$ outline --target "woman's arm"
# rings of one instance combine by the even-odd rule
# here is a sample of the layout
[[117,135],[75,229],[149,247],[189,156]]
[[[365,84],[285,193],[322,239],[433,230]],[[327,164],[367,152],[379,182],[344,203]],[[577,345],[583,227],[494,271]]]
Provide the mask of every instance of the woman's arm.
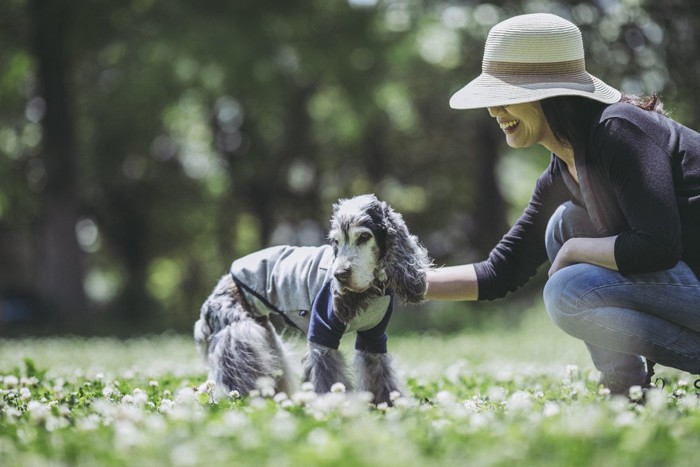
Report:
[[615,257],[615,248],[616,236],[599,238],[573,238],[566,241],[560,250],[550,268],[548,274],[550,277],[559,270],[569,265],[580,263],[586,263],[604,267],[613,270],[617,271],[618,269]]
[[426,299],[433,300],[459,301],[472,300],[477,300],[478,296],[478,286],[476,273],[473,264],[438,268],[427,271],[427,275],[428,287],[425,296]]

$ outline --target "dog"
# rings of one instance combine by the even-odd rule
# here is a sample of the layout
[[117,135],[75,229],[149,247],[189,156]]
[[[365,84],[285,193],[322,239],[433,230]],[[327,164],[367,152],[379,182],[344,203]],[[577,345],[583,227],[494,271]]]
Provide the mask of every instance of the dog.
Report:
[[422,303],[427,286],[425,271],[433,265],[427,252],[416,237],[410,234],[401,215],[373,195],[362,195],[349,199],[340,199],[333,207],[328,244],[318,247],[277,246],[258,251],[233,262],[230,273],[223,276],[202,306],[200,316],[194,327],[195,341],[208,366],[210,379],[216,382],[218,395],[236,391],[242,396],[253,390],[261,377],[273,378],[275,391],[290,393],[295,385],[284,344],[269,318],[272,313],[279,314],[289,326],[296,328],[307,335],[308,351],[303,361],[303,380],[311,382],[316,393],[330,392],[335,383],[342,383],[347,390],[353,387],[345,361],[338,349],[340,338],[346,333],[357,332],[355,347],[356,388],[372,393],[372,403],[391,403],[391,393],[400,389],[386,346],[386,327],[391,316],[394,296],[406,303]]

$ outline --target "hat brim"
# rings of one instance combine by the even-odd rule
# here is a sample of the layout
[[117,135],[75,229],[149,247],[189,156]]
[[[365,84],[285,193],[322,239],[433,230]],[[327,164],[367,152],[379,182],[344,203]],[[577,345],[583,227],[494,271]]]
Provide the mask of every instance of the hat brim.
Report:
[[575,76],[563,76],[557,77],[547,76],[537,77],[528,75],[525,82],[517,77],[509,76],[500,76],[483,73],[451,96],[449,103],[450,107],[456,109],[474,109],[510,105],[538,101],[546,98],[558,96],[582,96],[605,103],[611,103],[618,102],[621,98],[620,92],[597,78],[587,73],[582,73]]

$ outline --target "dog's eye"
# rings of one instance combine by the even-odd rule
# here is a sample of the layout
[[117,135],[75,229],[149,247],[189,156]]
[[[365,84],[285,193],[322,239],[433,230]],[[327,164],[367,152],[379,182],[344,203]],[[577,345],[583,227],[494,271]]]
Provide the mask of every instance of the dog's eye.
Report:
[[358,236],[357,241],[358,244],[362,244],[368,241],[372,238],[372,235],[368,232],[363,232]]

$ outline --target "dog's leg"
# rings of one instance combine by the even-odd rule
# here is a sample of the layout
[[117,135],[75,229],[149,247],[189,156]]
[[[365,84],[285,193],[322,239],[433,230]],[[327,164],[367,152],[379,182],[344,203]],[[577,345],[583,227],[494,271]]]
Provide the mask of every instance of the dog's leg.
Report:
[[242,396],[248,394],[251,390],[256,388],[256,381],[262,377],[276,378],[282,371],[280,360],[271,347],[268,330],[252,319],[248,318],[230,324],[213,336],[209,347],[208,364],[210,372],[209,377],[216,382],[219,391],[223,390],[227,394],[235,390]]
[[329,348],[315,343],[309,342],[309,350],[304,360],[304,381],[309,381],[313,383],[315,392],[320,393],[325,393],[330,391],[332,386],[336,383],[342,383],[349,390],[352,388],[351,383],[347,375],[347,367],[344,359],[339,350]]
[[384,402],[391,405],[390,393],[394,391],[399,391],[399,386],[397,378],[391,362],[391,357],[386,353],[374,353],[363,351],[356,351],[355,358],[355,364],[358,381],[358,389],[373,393],[373,403],[378,404]]
[[278,362],[279,372],[275,377],[276,385],[276,392],[284,392],[291,395],[295,388],[293,373],[287,355],[287,351],[281,338],[276,331],[269,319],[265,318],[261,324],[266,328],[267,332],[268,345],[274,354]]

